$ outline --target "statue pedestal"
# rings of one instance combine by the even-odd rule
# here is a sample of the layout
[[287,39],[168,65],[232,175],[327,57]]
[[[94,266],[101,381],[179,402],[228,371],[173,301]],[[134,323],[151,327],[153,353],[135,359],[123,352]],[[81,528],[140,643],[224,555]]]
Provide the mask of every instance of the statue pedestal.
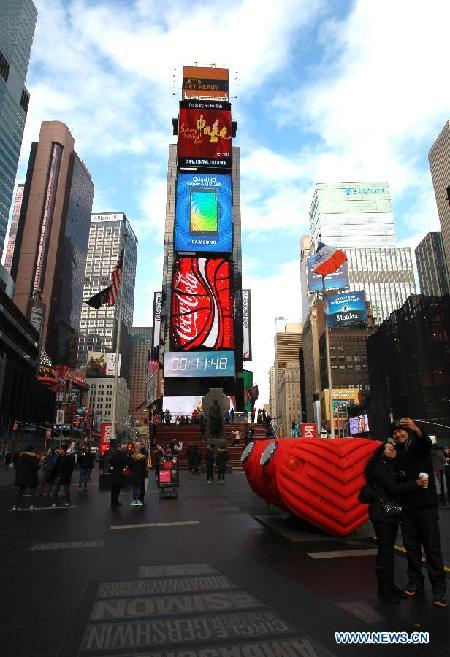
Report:
[[217,447],[225,445],[224,426],[224,415],[229,409],[230,403],[222,388],[210,388],[209,392],[202,398],[202,407],[206,417],[207,425],[206,423],[205,441]]

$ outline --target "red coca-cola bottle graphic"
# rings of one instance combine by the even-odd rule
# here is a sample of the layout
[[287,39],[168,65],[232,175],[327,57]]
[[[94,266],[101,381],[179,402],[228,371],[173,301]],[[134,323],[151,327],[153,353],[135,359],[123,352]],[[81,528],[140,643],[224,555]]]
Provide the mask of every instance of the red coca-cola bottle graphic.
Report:
[[234,344],[232,302],[230,287],[230,262],[222,258],[200,258],[180,257],[175,261],[172,285],[171,314],[171,329],[173,348],[177,350],[194,350],[200,347],[214,349],[232,349]]

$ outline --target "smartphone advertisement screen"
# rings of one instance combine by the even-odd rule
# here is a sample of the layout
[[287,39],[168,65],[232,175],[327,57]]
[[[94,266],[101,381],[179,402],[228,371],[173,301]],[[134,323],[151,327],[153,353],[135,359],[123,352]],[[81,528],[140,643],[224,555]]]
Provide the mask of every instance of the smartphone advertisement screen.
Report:
[[179,173],[177,180],[175,222],[175,251],[230,253],[232,249],[232,193],[231,176],[224,174],[189,174]]

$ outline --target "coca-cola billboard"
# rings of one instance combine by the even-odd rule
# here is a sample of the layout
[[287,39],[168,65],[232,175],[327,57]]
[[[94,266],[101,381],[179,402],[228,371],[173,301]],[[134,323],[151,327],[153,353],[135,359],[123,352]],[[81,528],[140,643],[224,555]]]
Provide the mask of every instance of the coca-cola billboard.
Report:
[[233,313],[233,303],[231,289],[231,263],[223,258],[179,257],[174,264],[171,304],[171,344],[173,349],[185,351],[203,349],[234,349]]

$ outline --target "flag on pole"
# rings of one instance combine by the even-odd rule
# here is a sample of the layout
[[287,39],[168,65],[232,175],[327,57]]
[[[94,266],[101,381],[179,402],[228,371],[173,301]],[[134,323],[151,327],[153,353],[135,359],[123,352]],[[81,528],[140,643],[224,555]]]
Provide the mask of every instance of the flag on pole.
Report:
[[85,302],[93,308],[98,309],[103,305],[114,306],[120,288],[123,266],[123,250],[122,248],[118,261],[113,270],[111,276],[112,281],[111,285],[97,293]]
[[314,273],[324,276],[336,272],[347,259],[345,252],[334,247],[327,246],[321,243],[319,243],[319,249],[315,256]]

